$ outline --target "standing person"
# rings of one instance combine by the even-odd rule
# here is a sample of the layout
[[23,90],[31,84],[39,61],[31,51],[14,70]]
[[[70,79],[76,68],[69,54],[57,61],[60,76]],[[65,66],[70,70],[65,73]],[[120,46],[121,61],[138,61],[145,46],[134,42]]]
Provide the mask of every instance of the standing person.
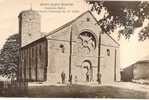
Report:
[[97,76],[97,80],[100,85],[101,83],[101,73],[98,73]]
[[76,84],[78,80],[76,75],[74,78],[75,78],[75,82]]
[[64,72],[61,73],[62,84],[66,83],[65,82],[65,77],[66,77]]
[[71,85],[72,83],[72,74],[70,74],[70,78],[69,81]]
[[89,71],[87,71],[86,76],[86,81],[89,82]]

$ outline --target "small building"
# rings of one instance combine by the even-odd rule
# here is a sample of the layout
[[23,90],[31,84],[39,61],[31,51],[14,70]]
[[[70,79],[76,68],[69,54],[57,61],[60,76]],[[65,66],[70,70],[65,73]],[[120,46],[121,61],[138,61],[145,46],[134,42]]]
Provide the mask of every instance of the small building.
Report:
[[[40,15],[35,11],[31,10],[27,10],[20,13],[19,18],[19,29],[21,45],[20,54],[21,55],[20,62],[20,77],[30,82],[34,82],[59,83],[61,82],[62,73],[65,73],[65,80],[67,84],[71,78],[73,83],[74,81],[81,82],[96,82],[101,75],[100,81],[103,83],[118,81],[120,80],[119,59],[119,44],[109,35],[105,33],[102,33],[101,28],[98,23],[96,19],[89,10],[82,14],[75,19],[69,22],[53,31],[48,33],[43,37],[41,36],[40,27]],[[48,20],[47,23],[51,23]]]
[[121,69],[120,74],[121,72],[121,81],[128,82],[132,81],[133,79],[133,75],[134,77],[133,72],[133,65],[131,65],[125,68]]
[[138,61],[135,63],[126,68],[124,68],[121,72],[121,80],[124,81],[128,81],[139,82],[141,80],[147,80],[145,81],[149,80],[149,59],[145,58],[141,59],[143,60]]

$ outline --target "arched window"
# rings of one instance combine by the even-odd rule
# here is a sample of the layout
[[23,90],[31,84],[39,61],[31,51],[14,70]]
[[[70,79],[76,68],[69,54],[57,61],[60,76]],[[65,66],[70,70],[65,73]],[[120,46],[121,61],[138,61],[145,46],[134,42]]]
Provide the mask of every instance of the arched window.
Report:
[[60,44],[61,52],[64,53],[65,52],[65,48],[63,44]]
[[90,18],[89,18],[86,19],[88,23],[90,20]]
[[[83,49],[85,48],[86,49],[88,53],[92,50],[95,50],[96,46],[96,39],[94,35],[93,34],[93,33],[86,31],[82,31],[84,32],[80,33],[78,38],[80,42],[82,50]],[[82,49],[82,47],[83,47],[83,48]]]
[[110,56],[110,49],[107,49],[107,56]]

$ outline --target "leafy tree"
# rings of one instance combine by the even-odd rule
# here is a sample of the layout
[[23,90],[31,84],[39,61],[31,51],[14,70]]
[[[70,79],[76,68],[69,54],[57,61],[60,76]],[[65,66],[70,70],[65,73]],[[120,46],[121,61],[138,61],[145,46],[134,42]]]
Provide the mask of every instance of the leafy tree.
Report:
[[0,59],[1,61],[0,62],[4,64],[2,65],[5,66],[0,69],[2,71],[0,71],[2,75],[8,78],[15,78],[16,76],[17,69],[19,62],[19,45],[20,47],[19,42],[19,35],[17,34],[13,34],[15,35],[12,35],[8,38],[3,47],[1,51],[0,58],[2,59]]
[[[133,30],[142,26],[145,19],[149,19],[149,2],[145,1],[109,1],[91,0],[86,0],[91,6],[91,11],[95,11],[99,14],[101,13],[102,9],[105,9],[105,11],[109,12],[101,19],[97,22],[99,23],[101,27],[103,32],[110,33],[112,33],[116,28],[121,27],[121,29],[119,31],[119,37],[123,36],[127,39],[129,39],[133,33],[135,31]],[[139,34],[139,40],[144,40],[149,38],[149,23],[147,26],[143,28]]]

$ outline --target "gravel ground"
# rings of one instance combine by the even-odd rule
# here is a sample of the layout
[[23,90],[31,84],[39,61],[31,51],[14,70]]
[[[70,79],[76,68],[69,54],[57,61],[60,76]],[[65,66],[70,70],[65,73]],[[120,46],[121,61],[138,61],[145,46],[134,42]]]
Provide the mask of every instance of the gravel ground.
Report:
[[8,89],[4,91],[5,90],[0,89],[0,96],[3,97],[39,97],[43,97],[60,98],[64,97],[62,98],[118,98],[135,99],[149,99],[149,85],[137,84],[129,82],[114,82],[116,83],[100,85],[98,84],[75,84],[71,85],[65,84],[58,84],[54,85],[44,84],[29,84],[28,88],[27,89],[27,93],[25,93],[15,89],[16,88],[12,89],[8,88]]
[[142,99],[149,98],[149,96],[147,96],[147,92],[134,90],[132,89],[127,89],[118,87],[110,86],[89,86],[79,85],[63,86],[56,86],[52,85],[54,86],[32,86],[28,87],[28,92],[27,97],[51,97],[53,98],[57,97],[58,98],[62,97],[67,98],[124,98],[137,99],[135,98],[139,99]]

